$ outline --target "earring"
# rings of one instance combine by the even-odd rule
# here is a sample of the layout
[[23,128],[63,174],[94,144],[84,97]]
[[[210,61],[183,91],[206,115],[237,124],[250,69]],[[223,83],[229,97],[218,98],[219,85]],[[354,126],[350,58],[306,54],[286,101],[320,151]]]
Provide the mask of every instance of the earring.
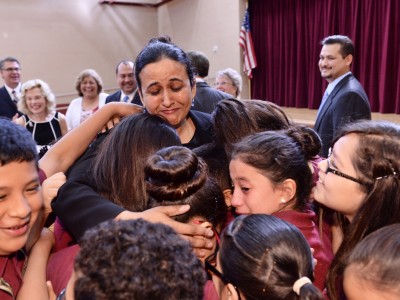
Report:
[[283,198],[281,198],[280,202],[282,203],[286,203],[286,200]]

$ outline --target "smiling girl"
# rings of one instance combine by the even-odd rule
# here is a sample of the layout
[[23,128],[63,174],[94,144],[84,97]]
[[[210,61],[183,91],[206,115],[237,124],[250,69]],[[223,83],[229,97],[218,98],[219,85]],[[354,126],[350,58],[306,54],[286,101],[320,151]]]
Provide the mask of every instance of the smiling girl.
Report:
[[329,158],[319,163],[319,178],[314,195],[315,200],[329,208],[336,211],[336,217],[344,236],[343,240],[335,256],[328,274],[327,288],[330,299],[339,299],[344,298],[342,286],[342,280],[345,262],[349,254],[359,242],[363,240],[367,235],[384,226],[400,222],[400,181],[399,177],[400,171],[400,125],[381,121],[362,121],[350,124],[343,128],[334,142]]

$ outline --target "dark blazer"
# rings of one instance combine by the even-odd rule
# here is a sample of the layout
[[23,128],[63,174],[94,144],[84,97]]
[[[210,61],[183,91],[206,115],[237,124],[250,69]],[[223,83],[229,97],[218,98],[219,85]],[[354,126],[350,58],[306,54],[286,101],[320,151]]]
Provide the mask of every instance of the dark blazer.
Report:
[[[121,90],[119,90],[112,94],[107,97],[105,103],[114,102],[120,102],[121,96]],[[136,89],[134,96],[131,102],[131,103],[136,104],[142,106],[143,106],[142,102],[141,102],[139,94]]]
[[[82,236],[86,230],[106,220],[113,219],[119,214],[125,210],[124,208],[99,195],[91,179],[90,169],[97,152],[98,148],[108,133],[99,135],[94,143],[93,142],[83,156],[78,160],[67,174],[68,180],[59,190],[57,198],[51,203],[53,211],[60,219],[66,230],[78,241]],[[211,120],[209,114],[196,111],[190,111],[189,115],[196,127],[194,136],[190,143],[183,145],[189,148],[193,148],[211,142],[213,136]]]
[[19,113],[19,115],[23,115],[17,109],[16,105],[12,100],[5,86],[3,86],[0,90],[0,117],[5,117],[11,119],[17,113]]
[[220,100],[232,98],[230,94],[220,91],[211,87],[205,82],[196,82],[196,89],[197,89],[193,104],[191,109],[207,113],[212,113],[216,105]]
[[368,98],[363,88],[358,80],[351,73],[349,75],[343,78],[335,87],[327,99],[316,120],[314,128],[320,136],[322,141],[322,147],[321,156],[327,157],[329,148],[332,146],[332,142],[339,130],[344,124],[361,119],[371,119],[371,111]]

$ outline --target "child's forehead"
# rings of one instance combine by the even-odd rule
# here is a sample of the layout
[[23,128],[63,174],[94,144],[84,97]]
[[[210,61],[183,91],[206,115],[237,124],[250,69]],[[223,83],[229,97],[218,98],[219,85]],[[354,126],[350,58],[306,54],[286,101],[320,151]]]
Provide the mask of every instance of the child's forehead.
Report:
[[39,180],[39,176],[37,164],[35,160],[30,161],[14,161],[1,165],[0,166],[0,187],[4,187],[6,185],[14,184],[16,185]]

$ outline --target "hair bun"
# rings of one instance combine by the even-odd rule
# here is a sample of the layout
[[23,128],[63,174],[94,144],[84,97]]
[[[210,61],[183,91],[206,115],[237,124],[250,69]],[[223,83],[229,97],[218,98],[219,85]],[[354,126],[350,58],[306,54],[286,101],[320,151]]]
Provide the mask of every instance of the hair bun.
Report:
[[160,201],[165,200],[177,200],[185,198],[189,195],[194,193],[202,187],[206,179],[206,164],[193,153],[190,149],[180,146],[174,146],[161,149],[149,158],[145,167],[145,174],[146,188],[150,196]]
[[164,43],[171,44],[171,38],[167,35],[163,35],[161,36],[160,36],[156,38],[151,38],[148,44],[156,43],[159,42]]
[[286,134],[290,137],[297,143],[299,144],[307,160],[309,160],[318,155],[321,149],[322,143],[320,138],[318,134],[311,128],[307,126],[301,125],[293,126],[286,130]]

